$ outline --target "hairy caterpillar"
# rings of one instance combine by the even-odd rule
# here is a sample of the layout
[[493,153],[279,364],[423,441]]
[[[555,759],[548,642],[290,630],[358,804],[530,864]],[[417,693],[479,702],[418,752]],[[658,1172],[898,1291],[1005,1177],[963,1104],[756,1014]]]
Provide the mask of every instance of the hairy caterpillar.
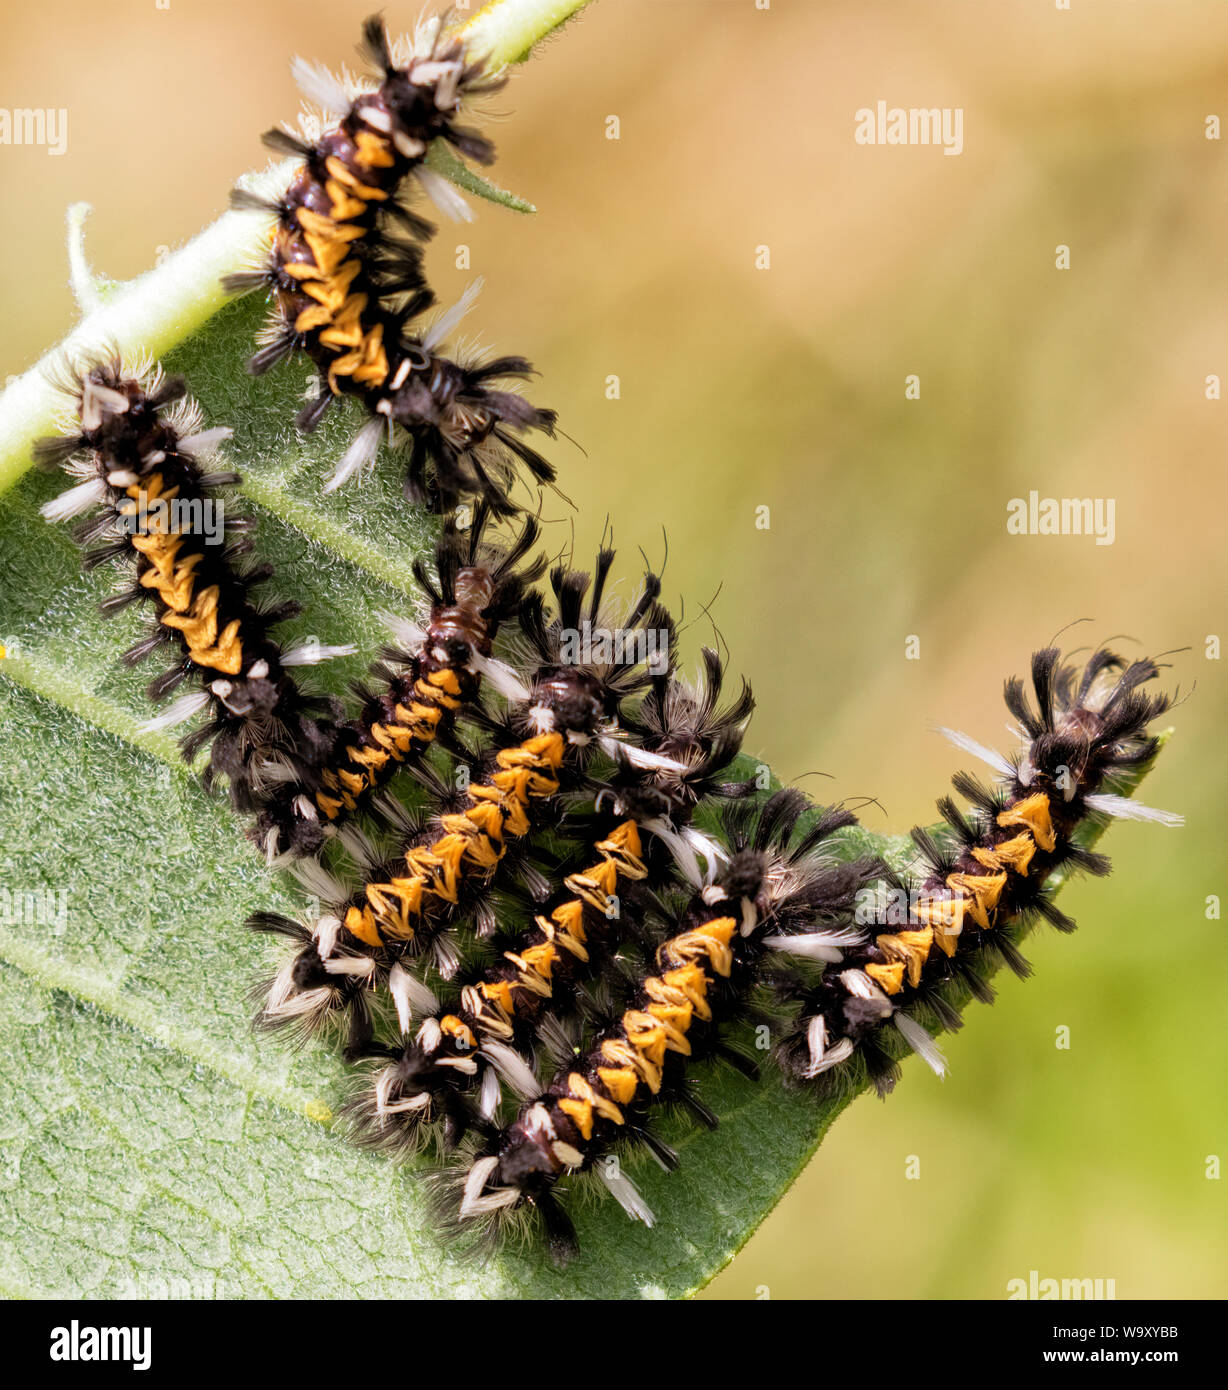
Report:
[[[559,566],[550,575],[558,613],[548,624],[539,594],[522,604],[520,627],[537,660],[530,682],[521,688],[499,730],[498,746],[482,758],[482,774],[459,791],[434,783],[442,809],[391,862],[363,865],[363,884],[352,894],[311,860],[299,866],[300,876],[330,907],[310,928],[274,914],[256,914],[249,925],[289,937],[301,947],[269,985],[261,1024],[307,1034],[339,1014],[350,1013],[349,1051],[360,1048],[371,1035],[366,995],[402,957],[432,955],[445,975],[453,974],[457,963],[445,934],[460,917],[480,908],[498,871],[521,865],[532,834],[559,812],[562,792],[581,783],[587,762],[598,749],[615,761],[682,769],[681,765],[621,738],[618,717],[624,701],[652,680],[639,644],[631,643],[610,663],[569,663],[561,659],[568,637],[597,620],[614,552],[602,550],[593,576]],[[657,600],[660,580],[651,573],[624,621],[626,633],[663,633],[666,659],[672,650],[672,621]],[[349,843],[364,861],[371,858],[351,837]],[[483,930],[493,930],[488,914]]]
[[[673,759],[683,768],[632,765],[619,769],[596,797],[595,829],[589,832],[584,858],[520,937],[510,941],[495,962],[467,983],[448,1008],[401,966],[394,967],[389,981],[405,1041],[398,1047],[378,1047],[373,1054],[385,1062],[366,1094],[351,1109],[362,1138],[383,1148],[412,1149],[419,1143],[424,1127],[442,1116],[450,1144],[475,1122],[492,1120],[500,1097],[498,1073],[511,1069],[523,1079],[529,1072],[508,1050],[534,1051],[543,1023],[575,1009],[577,989],[606,966],[627,936],[643,935],[644,912],[680,868],[697,888],[703,885],[696,850],[706,859],[711,876],[722,851],[711,839],[686,829],[697,806],[709,796],[743,796],[751,789],[744,783],[722,784],[718,778],[737,754],[753,702],[748,686],[726,710],[718,707],[724,672],[716,652],[704,650],[705,681],[696,689],[670,674],[656,682],[639,715],[645,748]],[[466,1096],[477,1088],[476,1107]]]
[[422,625],[403,619],[389,620],[400,646],[384,651],[385,662],[372,671],[381,684],[354,687],[361,708],[358,716],[334,729],[331,743],[305,778],[289,778],[267,799],[253,833],[271,862],[319,851],[327,835],[370,798],[401,766],[414,763],[449,733],[458,718],[474,706],[484,675],[498,688],[517,689],[519,682],[491,653],[499,628],[517,617],[527,588],[545,571],[545,557],[525,559],[537,540],[538,524],[529,518],[515,539],[505,546],[487,538],[488,507],[478,506],[466,531],[450,516],[436,545],[434,577],[421,562],[414,562],[415,577],[430,606]]
[[378,88],[353,94],[338,80],[299,59],[294,70],[304,94],[338,122],[312,142],[281,128],[265,134],[268,147],[303,161],[284,195],[273,202],[237,188],[234,206],[267,212],[276,218],[270,262],[261,270],[228,277],[226,287],[239,293],[266,286],[274,297],[267,340],[248,365],[258,375],[294,351],[303,351],[320,371],[321,393],[297,416],[300,429],[314,430],[331,404],[345,394],[360,399],[368,413],[328,484],[329,491],[372,464],[384,435],[394,444],[403,432],[410,440],[404,485],[408,500],[449,511],[463,493],[476,493],[501,514],[514,510],[507,493],[518,461],[538,483],[552,483],[556,472],[521,436],[532,429],[553,435],[555,415],[492,383],[531,376],[529,362],[517,356],[459,362],[435,351],[472,303],[476,284],[454,309],[423,331],[409,326],[435,299],[423,280],[419,245],[391,232],[391,226],[422,238],[431,228],[405,205],[404,190],[410,177],[449,208],[455,201],[449,185],[423,163],[430,143],[438,138],[483,164],[494,159],[491,142],[457,122],[464,99],[499,88],[506,80],[467,57],[460,41],[444,34],[438,17],[423,24],[412,47],[395,53],[379,15],[365,21],[360,52],[381,74]]
[[655,1106],[683,1104],[710,1126],[717,1121],[692,1093],[689,1072],[694,1062],[722,1050],[722,1027],[742,1011],[770,950],[797,933],[836,948],[854,935],[852,919],[857,893],[877,868],[873,860],[833,863],[828,854],[832,834],[856,820],[846,809],[828,810],[794,840],[794,832],[806,802],[798,792],[787,790],[773,794],[750,824],[750,813],[735,805],[729,819],[729,861],[718,877],[691,899],[674,933],[657,948],[653,965],[640,976],[627,1007],[580,1058],[560,1070],[542,1095],[530,1094],[515,1121],[491,1140],[466,1170],[439,1186],[439,1202],[447,1225],[492,1233],[513,1213],[531,1208],[542,1218],[551,1252],[560,1260],[575,1251],[575,1232],[555,1189],[570,1174],[594,1171],[631,1217],[652,1225],[653,1215],[617,1162],[602,1162],[618,1146],[645,1142],[663,1166],[674,1167],[677,1158],[647,1127]]
[[881,1041],[891,1024],[940,1076],[946,1068],[940,1051],[914,1012],[918,1010],[944,1028],[958,1028],[961,1019],[939,990],[946,980],[961,981],[983,1002],[994,996],[977,965],[998,958],[1023,977],[1030,972],[1015,943],[1031,918],[1041,918],[1063,932],[1076,925],[1047,898],[1046,884],[1056,869],[1074,869],[1101,875],[1108,872],[1109,860],[1074,843],[1075,830],[1091,817],[1124,817],[1175,826],[1181,818],[1143,806],[1113,792],[1117,775],[1147,766],[1158,746],[1146,727],[1170,707],[1169,696],[1139,689],[1158,675],[1156,663],[1145,659],[1129,663],[1105,648],[1092,653],[1081,671],[1051,647],[1034,654],[1031,673],[1035,710],[1018,678],[1006,683],[1005,702],[1019,725],[1024,747],[1010,760],[954,731],[944,731],[954,744],[988,764],[998,776],[992,790],[967,773],[956,776],[952,784],[974,809],[968,818],[948,796],[937,803],[950,832],[943,843],[921,830],[912,832],[924,866],[919,884],[888,880],[910,906],[827,968],[817,986],[803,993],[797,1025],[779,1047],[786,1074],[825,1093],[859,1085],[868,1077],[883,1094],[895,1084],[899,1067]]
[[246,519],[228,516],[220,489],[240,481],[234,472],[203,472],[201,464],[231,432],[223,427],[201,431],[199,413],[180,378],[166,378],[158,368],[127,374],[119,360],[87,363],[65,388],[77,404],[75,429],[37,442],[34,454],[44,466],[59,466],[81,481],[42,508],[47,520],[60,522],[96,510],[99,514],[78,528],[77,538],[85,546],[87,567],[120,558],[135,568],[132,585],[102,604],[108,614],[139,600],[153,603],[157,621],[149,634],[123,655],[129,665],[168,646],[176,652],[174,664],[148,686],[150,698],[158,701],[192,677],[202,688],[179,699],[144,726],[151,731],[169,728],[206,711],[210,716],[182,741],[185,758],[208,746],[210,759],[202,777],[208,787],[219,774],[228,779],[232,803],[244,813],[257,810],[286,770],[301,776],[330,738],[329,704],[303,694],[289,670],[352,651],[352,646],[282,649],[271,633],[278,623],[299,611],[295,603],[261,607],[251,595],[270,571],[238,563],[249,548]]

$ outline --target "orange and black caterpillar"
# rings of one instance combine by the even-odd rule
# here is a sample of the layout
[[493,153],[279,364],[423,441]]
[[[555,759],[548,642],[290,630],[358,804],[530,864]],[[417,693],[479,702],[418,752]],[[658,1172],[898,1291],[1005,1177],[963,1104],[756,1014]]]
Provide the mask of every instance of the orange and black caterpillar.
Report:
[[651,651],[669,665],[673,636],[672,621],[658,601],[660,579],[649,573],[620,630],[626,635],[619,651],[609,662],[567,660],[572,637],[596,624],[614,552],[601,551],[594,576],[559,566],[549,576],[558,611],[547,623],[540,594],[530,595],[521,606],[520,631],[537,658],[536,668],[497,730],[497,747],[479,759],[479,773],[459,791],[436,780],[433,789],[442,808],[391,862],[362,865],[363,885],[352,895],[311,860],[300,866],[300,874],[329,908],[310,928],[272,913],[252,917],[251,927],[289,937],[300,947],[268,986],[260,1024],[307,1034],[336,1016],[350,1015],[349,1052],[361,1049],[370,1038],[366,995],[402,959],[431,954],[447,976],[457,968],[446,934],[462,918],[478,911],[490,931],[489,910],[483,908],[496,876],[521,867],[534,835],[559,818],[563,793],[582,786],[589,761],[598,750],[614,761],[679,766],[620,737],[619,715],[625,702],[651,681]]
[[653,965],[643,972],[625,1009],[579,1058],[561,1068],[542,1095],[530,1094],[515,1121],[494,1137],[466,1171],[439,1186],[440,1211],[449,1227],[485,1234],[517,1210],[534,1209],[542,1219],[551,1253],[562,1260],[575,1250],[575,1231],[555,1191],[561,1178],[593,1170],[632,1218],[652,1224],[652,1213],[616,1161],[604,1161],[617,1147],[644,1142],[665,1167],[676,1167],[677,1156],[649,1130],[650,1115],[663,1104],[683,1105],[710,1127],[717,1120],[693,1093],[690,1072],[696,1060],[733,1051],[722,1040],[723,1027],[743,1012],[777,938],[799,932],[840,943],[849,935],[858,893],[877,869],[874,860],[835,863],[830,856],[831,836],[856,820],[846,809],[827,810],[794,839],[806,801],[796,790],[774,793],[755,814],[736,805],[728,817],[729,861],[715,882],[693,896],[674,932],[657,948]]
[[52,522],[98,511],[76,531],[89,567],[117,558],[135,569],[131,586],[102,604],[107,613],[141,600],[152,604],[157,618],[150,633],[123,655],[129,665],[166,647],[175,651],[174,665],[150,684],[149,697],[158,701],[191,677],[201,686],[145,725],[149,730],[169,728],[203,712],[210,716],[182,741],[185,758],[209,746],[205,785],[224,775],[235,808],[248,814],[259,809],[282,774],[301,775],[331,738],[331,705],[303,693],[288,669],[352,651],[349,647],[283,650],[271,630],[299,610],[293,602],[261,607],[251,594],[270,574],[267,568],[245,567],[240,559],[248,549],[245,518],[230,516],[222,489],[240,480],[234,472],[203,472],[200,464],[230,432],[227,428],[201,431],[199,412],[187,398],[184,382],[154,369],[128,374],[118,360],[87,363],[64,388],[75,401],[75,426],[64,435],[38,441],[34,455],[46,467],[62,467],[80,482],[42,508]]
[[272,862],[318,852],[327,837],[392,777],[398,768],[418,762],[434,744],[446,740],[458,718],[474,706],[485,674],[497,688],[508,689],[507,669],[493,657],[493,644],[500,627],[517,617],[527,589],[547,567],[543,556],[525,560],[538,538],[538,522],[529,518],[513,541],[504,546],[487,538],[488,507],[478,506],[467,529],[459,530],[454,516],[447,521],[436,546],[434,576],[417,560],[413,572],[430,606],[422,624],[395,619],[393,629],[401,644],[384,652],[384,662],[373,669],[380,686],[356,685],[360,714],[333,729],[331,743],[305,779],[282,783],[262,808],[253,835]]
[[330,481],[329,490],[372,463],[385,432],[392,442],[398,428],[410,438],[404,489],[409,500],[449,511],[464,493],[476,493],[502,514],[515,510],[507,498],[518,460],[538,483],[552,483],[555,470],[520,436],[533,429],[553,435],[555,415],[492,383],[531,376],[531,365],[520,356],[458,362],[435,351],[470,304],[473,292],[424,332],[408,327],[435,300],[423,277],[419,244],[390,233],[390,223],[420,238],[430,227],[404,205],[403,190],[411,174],[432,193],[445,183],[423,164],[429,144],[439,138],[482,164],[493,160],[493,147],[483,136],[457,123],[465,98],[502,87],[504,80],[466,56],[461,40],[444,34],[438,18],[423,25],[412,50],[395,55],[379,15],[365,21],[360,52],[380,73],[379,87],[352,98],[340,82],[299,60],[295,71],[307,97],[339,120],[312,143],[279,128],[265,134],[268,147],[303,160],[283,197],[272,202],[237,188],[234,206],[265,211],[277,217],[270,263],[259,271],[227,277],[226,288],[242,293],[266,285],[275,299],[268,339],[248,365],[258,375],[295,350],[306,352],[321,376],[320,395],[297,416],[300,429],[313,430],[331,404],[345,394],[360,398],[369,413]]
[[492,1121],[500,1098],[498,1073],[513,1068],[521,1078],[529,1074],[509,1048],[529,1056],[538,1048],[543,1021],[575,1016],[583,986],[608,967],[628,938],[646,942],[645,917],[680,869],[697,889],[704,880],[697,853],[713,876],[721,849],[712,839],[688,828],[696,807],[708,798],[747,796],[752,786],[719,780],[737,754],[754,703],[748,686],[726,710],[719,707],[724,672],[716,652],[704,650],[705,681],[695,689],[671,673],[657,681],[637,716],[644,748],[673,759],[679,766],[628,766],[617,770],[598,794],[582,857],[524,934],[505,938],[496,961],[468,981],[448,1006],[400,966],[394,967],[389,982],[405,1041],[396,1047],[376,1046],[370,1055],[384,1063],[367,1092],[349,1110],[361,1139],[377,1147],[411,1151],[420,1143],[425,1127],[442,1119],[444,1143],[454,1145],[470,1127]]
[[967,817],[948,796],[937,804],[950,832],[941,842],[922,830],[912,831],[924,868],[919,882],[906,883],[888,874],[887,893],[872,894],[857,916],[869,926],[865,940],[828,964],[819,984],[803,993],[797,1024],[779,1048],[786,1075],[825,1094],[859,1087],[868,1078],[885,1094],[899,1077],[892,1050],[882,1045],[889,1025],[941,1075],[946,1067],[938,1048],[915,1013],[943,1028],[957,1028],[961,1019],[940,990],[947,981],[959,982],[986,1003],[994,996],[979,967],[1002,960],[1022,977],[1030,972],[1016,944],[1032,918],[1041,918],[1063,932],[1075,924],[1050,901],[1045,888],[1055,870],[1108,873],[1109,861],[1073,842],[1076,829],[1090,818],[1118,816],[1172,825],[1180,819],[1117,795],[1113,788],[1120,774],[1145,767],[1155,755],[1158,741],[1146,732],[1149,724],[1171,707],[1167,694],[1146,694],[1140,688],[1159,674],[1154,661],[1127,662],[1107,649],[1097,650],[1080,669],[1050,647],[1034,654],[1031,673],[1036,705],[1033,709],[1018,678],[1006,683],[1006,704],[1020,726],[1025,746],[1010,761],[961,734],[945,731],[954,744],[986,762],[998,776],[993,789],[962,773],[952,783],[974,810]]

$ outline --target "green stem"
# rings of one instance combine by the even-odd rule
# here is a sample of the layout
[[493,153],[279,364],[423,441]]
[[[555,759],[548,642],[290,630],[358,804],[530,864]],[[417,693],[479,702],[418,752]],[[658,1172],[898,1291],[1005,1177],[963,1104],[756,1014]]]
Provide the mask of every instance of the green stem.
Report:
[[472,52],[485,57],[494,65],[523,62],[537,43],[581,10],[591,0],[491,0],[483,9],[458,28]]
[[[66,403],[48,375],[65,362],[106,354],[161,356],[187,338],[224,305],[221,277],[256,264],[265,249],[268,229],[262,219],[249,214],[228,212],[150,271],[99,297],[79,240],[84,209],[80,204],[69,210],[70,252],[74,284],[85,315],[68,336],[0,395],[0,494],[29,470],[33,441],[56,430]],[[495,64],[524,61],[535,44],[577,12],[588,0],[494,0],[461,27],[466,40]]]

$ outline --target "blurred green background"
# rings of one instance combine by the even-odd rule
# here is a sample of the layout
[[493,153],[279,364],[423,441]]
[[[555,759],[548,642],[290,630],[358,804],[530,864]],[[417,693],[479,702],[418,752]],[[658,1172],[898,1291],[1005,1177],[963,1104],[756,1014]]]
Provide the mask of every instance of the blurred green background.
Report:
[[[760,700],[749,746],[778,772],[823,797],[877,796],[864,818],[876,830],[925,821],[962,757],[929,730],[935,720],[1003,745],[1002,680],[1073,619],[1071,646],[1126,632],[1149,652],[1183,647],[1166,679],[1196,693],[1172,718],[1177,731],[1143,797],[1189,818],[1181,832],[1124,824],[1105,843],[1118,868],[1109,882],[1074,884],[1061,903],[1083,923],[1075,938],[1036,937],[1033,982],[1002,981],[1002,998],[946,1042],[952,1075],[942,1084],[915,1063],[890,1101],[852,1106],[771,1218],[708,1292],[727,1297],[1003,1297],[1012,1277],[1113,1277],[1118,1297],[1228,1295],[1224,1180],[1206,1178],[1208,1156],[1228,1159],[1223,923],[1207,918],[1206,898],[1223,893],[1225,680],[1206,643],[1225,629],[1225,402],[1206,399],[1206,377],[1228,374],[1225,144],[1205,138],[1207,116],[1228,117],[1228,8],[1217,0],[1076,0],[1069,13],[1041,0],[770,0],[603,0],[542,51],[496,100],[497,180],[539,205],[534,218],[479,204],[476,225],[442,229],[429,265],[445,302],[482,273],[482,339],[536,361],[534,400],[557,407],[569,436],[553,450],[576,514],[553,502],[557,537],[590,548],[608,518],[624,551],[659,560],[668,533],[667,592],[685,596],[690,654],[717,628]],[[92,261],[119,279],[138,273],[221,211],[234,175],[262,162],[258,133],[298,109],[287,58],[348,62],[367,3],[55,0],[6,12],[0,104],[70,108],[68,152],[0,147],[5,324],[0,376],[24,370],[73,323],[61,229],[69,201],[93,202]],[[891,106],[964,107],[964,153],[856,145],[853,112],[882,98]],[[1006,501],[1029,493],[1116,499],[1116,541],[1006,535]],[[417,6],[387,6],[393,28],[411,25]],[[906,375],[920,376],[920,400],[905,400]],[[1054,269],[1058,244],[1070,246],[1070,270]]]

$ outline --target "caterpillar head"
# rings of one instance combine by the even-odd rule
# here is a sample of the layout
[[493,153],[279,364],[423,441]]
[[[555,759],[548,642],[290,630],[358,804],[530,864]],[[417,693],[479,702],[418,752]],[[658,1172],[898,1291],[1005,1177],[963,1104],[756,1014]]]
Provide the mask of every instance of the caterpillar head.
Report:
[[594,737],[606,714],[607,698],[605,689],[597,677],[580,668],[558,668],[540,673],[534,685],[530,717],[542,732],[560,730],[569,736],[573,742],[584,742]]
[[445,1149],[452,1149],[479,1121],[479,1106],[466,1094],[480,1068],[476,1055],[437,1045],[438,1026],[434,1027],[435,1037],[421,1035],[407,1041],[399,1051],[385,1053],[386,1059],[363,1092],[345,1111],[354,1125],[355,1137],[365,1146],[409,1156],[434,1139]]
[[527,1236],[537,1220],[544,1226],[548,1250],[556,1262],[562,1264],[579,1249],[574,1227],[554,1192],[559,1176],[568,1169],[556,1155],[557,1141],[553,1138],[545,1105],[531,1106],[523,1118],[507,1129],[498,1152],[482,1152],[448,1182],[440,1185],[435,1198],[436,1211],[444,1227],[472,1245],[488,1246],[516,1234]]
[[273,977],[253,991],[260,1005],[255,1026],[265,1031],[285,1031],[296,1045],[302,1045],[348,1015],[351,1026],[346,1052],[352,1054],[361,1047],[371,1028],[367,997],[375,978],[375,961],[370,957],[334,944],[339,925],[335,918],[324,918],[312,928],[276,914],[261,912],[248,919],[249,929],[283,936],[299,947],[286,959]]
[[[199,424],[199,410],[188,402],[183,378],[167,377],[151,364],[142,363],[128,369],[118,355],[75,363],[62,362],[53,374],[53,385],[73,401],[73,421],[67,433],[36,441],[34,459],[47,468],[65,465],[79,450],[91,450],[113,479],[112,486],[128,486],[157,466],[177,444],[180,434],[188,433]],[[181,408],[162,414],[166,407],[182,403]]]
[[[1019,722],[1027,743],[1017,765],[1019,788],[1049,792],[1056,809],[1097,792],[1105,778],[1121,770],[1143,766],[1154,756],[1156,741],[1146,733],[1148,724],[1169,709],[1172,699],[1166,694],[1147,695],[1140,688],[1160,675],[1156,662],[1145,658],[1130,663],[1105,647],[1094,652],[1082,666],[1063,661],[1057,648],[1046,648],[1033,655],[1031,676],[1035,709],[1017,678],[1006,682],[1006,705]],[[1078,804],[1069,806],[1070,815],[1079,814]]]
[[493,147],[482,136],[453,124],[467,94],[497,89],[505,80],[487,73],[482,63],[468,60],[461,40],[444,32],[446,18],[436,15],[422,24],[409,43],[391,44],[381,17],[375,14],[365,21],[359,52],[381,75],[382,80],[377,96],[394,119],[393,135],[400,134],[403,154],[442,135],[463,154],[487,164],[494,156]]

